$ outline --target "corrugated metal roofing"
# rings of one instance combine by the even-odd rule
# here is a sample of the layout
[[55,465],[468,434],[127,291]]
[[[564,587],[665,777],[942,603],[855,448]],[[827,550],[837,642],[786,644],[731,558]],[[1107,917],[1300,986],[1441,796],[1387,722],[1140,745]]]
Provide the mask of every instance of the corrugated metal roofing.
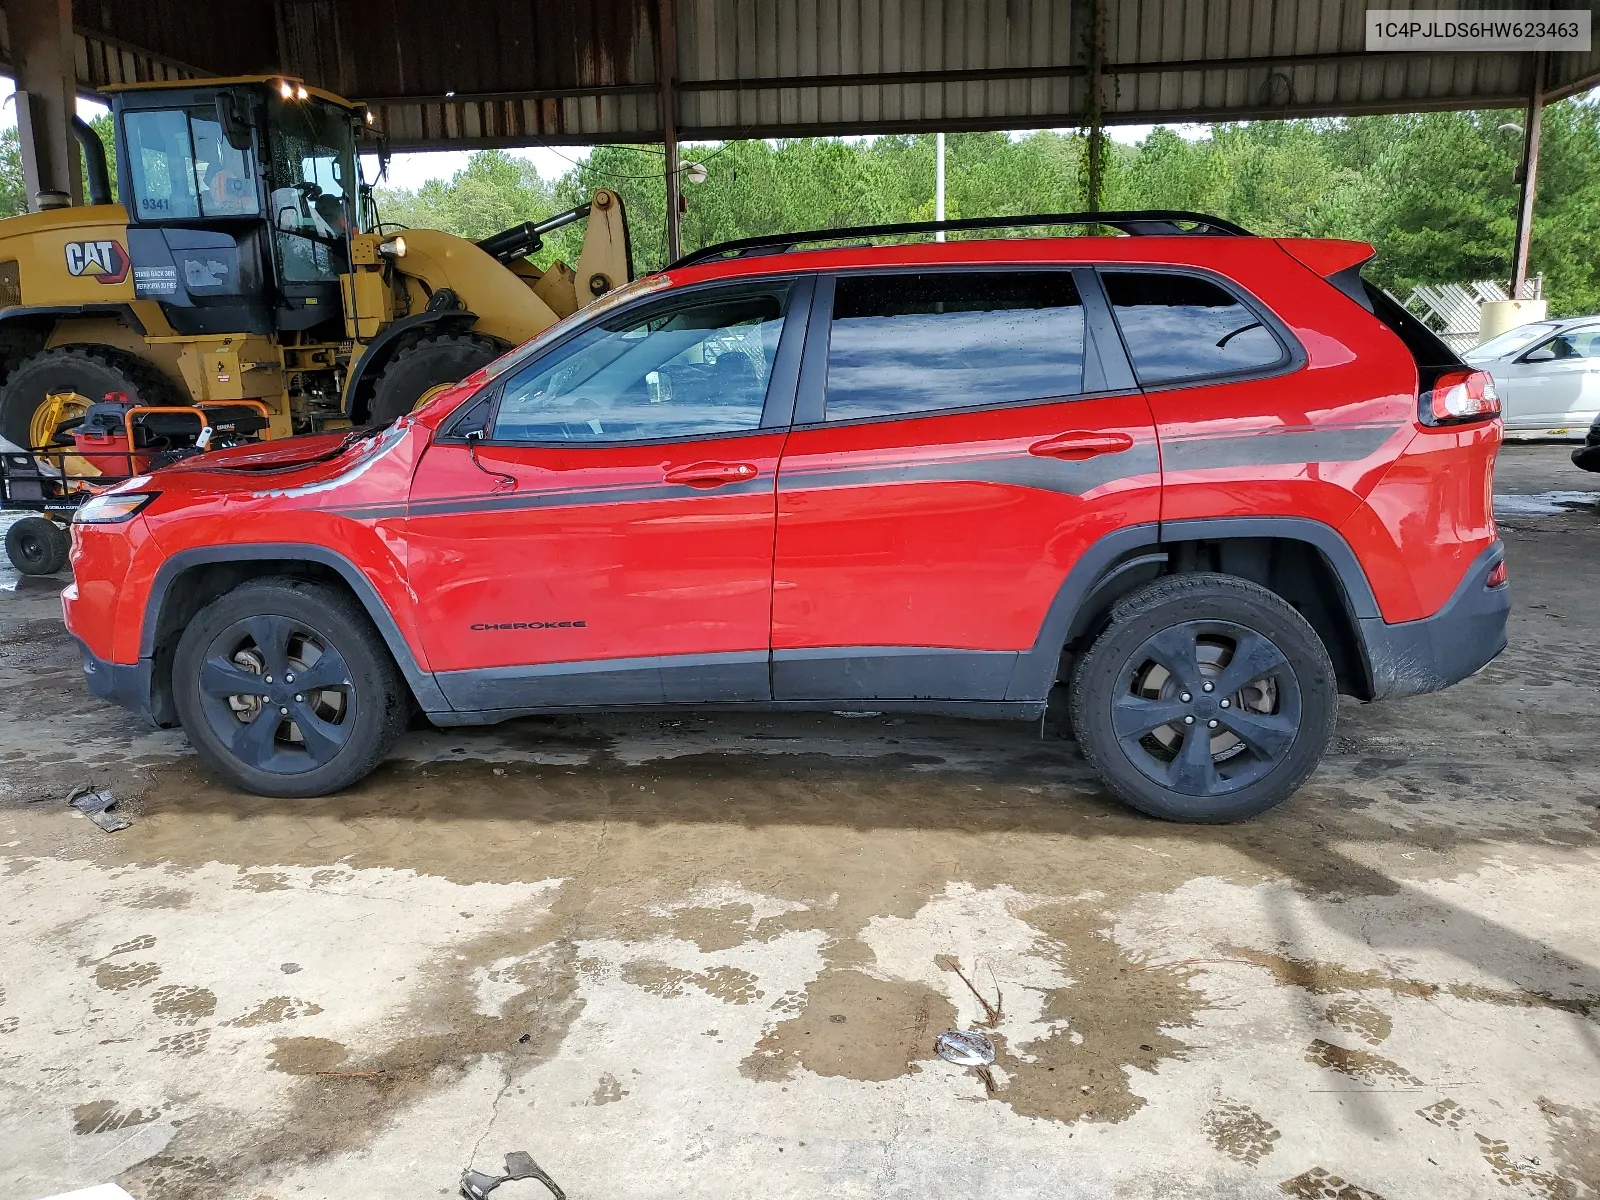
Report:
[[[656,47],[662,0],[229,0],[225,23],[214,0],[78,0],[79,70],[87,87],[166,71],[287,71],[352,97],[370,99],[397,149],[650,140],[662,134]],[[676,9],[679,136],[706,138],[1074,125],[1087,118],[1095,0],[671,0]],[[1100,98],[1108,123],[1138,123],[1301,116],[1522,104],[1533,74],[1530,54],[1366,54],[1363,0],[1103,0]],[[1549,87],[1559,95],[1600,83],[1599,44],[1593,53],[1552,55]]]

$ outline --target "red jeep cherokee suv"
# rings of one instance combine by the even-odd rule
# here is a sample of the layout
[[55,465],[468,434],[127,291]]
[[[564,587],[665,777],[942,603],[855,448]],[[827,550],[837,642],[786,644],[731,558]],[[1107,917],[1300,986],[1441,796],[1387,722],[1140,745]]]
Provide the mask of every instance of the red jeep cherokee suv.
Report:
[[1474,673],[1503,649],[1510,596],[1491,506],[1491,468],[1502,435],[1492,386],[1358,272],[1373,250],[1363,243],[1263,238],[1198,214],[1137,213],[1049,218],[1109,226],[1131,236],[1056,236],[796,250],[929,226],[816,233],[714,246],[614,293],[383,428],[216,451],[115,487],[79,511],[64,608],[93,692],[183,729],[212,769],[246,791],[282,796],[320,795],[359,780],[386,756],[416,708],[436,725],[485,724],[525,714],[686,705],[919,712],[1037,721],[1064,680],[1077,741],[1112,793],[1151,815],[1189,821],[1239,820],[1278,804],[1308,778],[1330,738],[1338,692],[1370,701],[1436,690]]

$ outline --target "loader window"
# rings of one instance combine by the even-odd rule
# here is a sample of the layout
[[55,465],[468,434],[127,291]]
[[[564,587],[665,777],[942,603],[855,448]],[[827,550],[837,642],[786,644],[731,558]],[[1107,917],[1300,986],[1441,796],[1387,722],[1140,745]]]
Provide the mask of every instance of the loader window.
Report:
[[347,269],[346,241],[357,206],[357,177],[352,120],[348,112],[322,100],[281,100],[275,97],[270,102],[271,146],[268,167],[271,214],[285,281],[303,283],[330,282]]
[[151,221],[258,215],[259,205],[252,154],[228,145],[212,108],[129,111],[123,119],[138,219]]

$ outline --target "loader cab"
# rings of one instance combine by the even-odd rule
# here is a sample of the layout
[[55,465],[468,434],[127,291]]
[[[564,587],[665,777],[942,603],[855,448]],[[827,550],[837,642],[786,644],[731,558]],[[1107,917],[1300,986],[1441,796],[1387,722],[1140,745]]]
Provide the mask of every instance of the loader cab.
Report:
[[137,298],[158,301],[174,330],[187,335],[305,331],[342,320],[339,276],[349,270],[349,248],[360,206],[355,140],[359,110],[290,80],[260,78],[242,81],[130,87],[113,94],[120,195],[129,216],[128,247]]

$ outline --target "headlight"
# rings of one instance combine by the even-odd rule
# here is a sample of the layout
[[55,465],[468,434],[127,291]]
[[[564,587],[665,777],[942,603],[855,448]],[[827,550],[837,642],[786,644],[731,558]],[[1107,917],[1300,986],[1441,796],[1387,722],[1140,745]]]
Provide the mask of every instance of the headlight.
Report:
[[155,492],[129,492],[97,495],[86,501],[75,511],[72,519],[74,524],[110,524],[128,521],[149,505],[160,494]]
[[379,243],[376,249],[380,255],[395,258],[404,258],[407,252],[406,242],[403,236],[395,236]]

